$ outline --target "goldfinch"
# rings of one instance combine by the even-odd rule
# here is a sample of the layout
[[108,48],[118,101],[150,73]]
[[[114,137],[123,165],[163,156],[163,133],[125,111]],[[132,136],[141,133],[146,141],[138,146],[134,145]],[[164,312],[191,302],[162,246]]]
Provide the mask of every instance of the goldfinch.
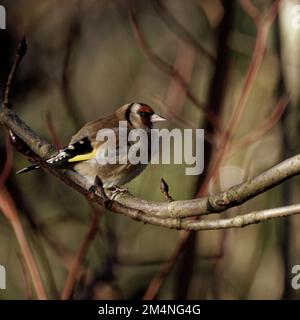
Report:
[[[128,131],[135,129],[145,129],[150,140],[150,131],[153,127],[154,123],[167,120],[153,112],[151,107],[146,104],[138,102],[127,104],[116,110],[114,114],[88,123],[81,128],[71,139],[68,146],[58,151],[58,154],[46,160],[47,165],[55,167],[59,169],[70,169],[75,171],[84,176],[93,186],[96,176],[100,178],[104,188],[111,188],[126,184],[142,172],[146,168],[147,164],[138,163],[134,164],[129,162],[112,164],[108,163],[104,164],[100,164],[96,157],[100,153],[103,146],[103,141],[98,141],[97,136],[98,132],[103,129],[112,129],[118,134],[120,121],[126,121]],[[17,171],[18,174],[31,171],[40,168],[40,165],[34,165]],[[122,147],[117,139],[116,144],[116,154]],[[151,144],[149,140],[149,148],[151,148]],[[126,143],[130,144],[127,139]]]

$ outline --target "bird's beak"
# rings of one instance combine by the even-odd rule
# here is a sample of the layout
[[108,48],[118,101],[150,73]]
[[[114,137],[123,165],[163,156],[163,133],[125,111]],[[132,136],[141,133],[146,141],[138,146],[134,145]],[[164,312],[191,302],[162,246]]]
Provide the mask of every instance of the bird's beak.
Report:
[[153,114],[151,117],[151,122],[154,123],[164,121],[166,121],[166,119],[156,114]]

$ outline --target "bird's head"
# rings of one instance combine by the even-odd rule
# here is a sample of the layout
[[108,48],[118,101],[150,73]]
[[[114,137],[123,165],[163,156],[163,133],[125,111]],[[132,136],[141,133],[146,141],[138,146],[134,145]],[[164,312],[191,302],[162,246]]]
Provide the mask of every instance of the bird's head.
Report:
[[135,102],[135,103],[128,104],[124,106],[125,116],[125,118],[129,123],[132,127],[137,129],[139,128],[148,130],[152,128],[153,128],[153,124],[157,122],[166,121],[166,119],[156,114],[150,106],[146,104],[142,103]]

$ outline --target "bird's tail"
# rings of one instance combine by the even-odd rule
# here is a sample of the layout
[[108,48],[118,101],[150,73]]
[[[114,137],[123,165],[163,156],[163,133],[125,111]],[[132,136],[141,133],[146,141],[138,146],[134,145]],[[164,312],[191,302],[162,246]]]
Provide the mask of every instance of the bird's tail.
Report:
[[19,174],[32,171],[33,170],[39,169],[40,167],[40,165],[31,165],[33,166],[26,167],[16,172],[16,174]]

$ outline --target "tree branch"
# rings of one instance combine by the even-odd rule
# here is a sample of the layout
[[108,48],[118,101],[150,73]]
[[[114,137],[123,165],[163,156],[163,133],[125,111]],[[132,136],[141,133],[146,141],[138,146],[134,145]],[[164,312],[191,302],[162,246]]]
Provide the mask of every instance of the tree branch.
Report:
[[[237,206],[294,176],[300,174],[300,154],[282,162],[257,176],[227,190],[210,196],[197,199],[168,202],[156,202],[143,200],[135,197],[128,193],[123,193],[118,196],[116,201],[111,202],[110,209],[117,213],[123,214],[133,219],[153,224],[171,228],[188,229],[194,229],[197,222],[194,221],[189,224],[177,222],[177,218],[183,218],[221,212],[232,207]],[[50,157],[55,149],[50,144],[46,143],[35,134],[12,110],[8,109],[2,108],[0,112],[0,123],[12,130],[18,135],[38,157],[43,158]],[[83,195],[88,196],[90,187],[85,179],[74,172],[66,170],[61,170],[45,167],[46,170]],[[105,200],[96,195],[92,200],[105,207]],[[42,162],[41,166],[46,166]]]
[[[256,212],[230,219],[207,221],[187,220],[183,218],[221,212],[232,207],[237,206],[300,173],[300,154],[282,162],[251,179],[248,180],[225,191],[206,197],[190,200],[167,202],[156,202],[143,200],[135,197],[128,193],[119,195],[116,200],[109,202],[96,194],[92,200],[102,206],[107,207],[112,211],[142,222],[165,227],[172,228],[190,230],[206,230],[220,228],[227,228],[238,227],[263,221],[276,217],[298,213],[298,211],[290,211],[287,206],[285,214],[283,207],[279,213],[272,211],[272,215],[269,211]],[[66,184],[78,192],[87,197],[90,195],[88,182],[81,176],[75,172],[67,170],[59,170],[49,167],[40,160],[51,156],[55,151],[53,146],[42,139],[29,127],[21,120],[13,110],[6,108],[3,102],[0,111],[0,123],[14,132],[17,136],[32,152],[29,160],[39,162],[44,169],[60,179]]]
[[10,72],[6,85],[4,93],[3,106],[4,107],[10,108],[12,103],[12,87],[14,83],[15,78],[18,67],[26,53],[27,49],[26,37],[23,37],[18,47],[15,60]]
[[98,230],[98,226],[102,212],[97,210],[92,207],[93,215],[91,223],[89,230],[82,243],[79,251],[71,267],[66,281],[64,287],[61,298],[63,300],[67,300],[71,298],[75,285],[83,263],[87,253],[95,237]]
[[161,0],[152,0],[152,5],[156,12],[166,24],[175,35],[179,37],[198,51],[212,63],[216,63],[216,59],[213,54],[212,54],[199,42],[193,37],[185,27],[180,24],[177,20],[171,13],[166,6]]
[[147,42],[141,29],[134,9],[131,5],[129,8],[129,14],[130,20],[134,35],[136,39],[137,43],[144,54],[154,66],[155,66],[163,72],[173,78],[182,88],[191,102],[201,110],[202,110],[207,118],[216,129],[219,129],[219,124],[218,119],[215,114],[202,104],[199,100],[191,91],[188,84],[184,78],[173,66],[166,62],[155,53],[153,51],[150,46]]
[[9,192],[4,187],[0,192],[0,209],[4,215],[10,223],[20,246],[20,248],[27,266],[32,279],[33,284],[37,295],[38,299],[43,300],[47,300],[47,295],[39,271],[29,244],[23,228],[21,223],[19,215],[12,198]]

